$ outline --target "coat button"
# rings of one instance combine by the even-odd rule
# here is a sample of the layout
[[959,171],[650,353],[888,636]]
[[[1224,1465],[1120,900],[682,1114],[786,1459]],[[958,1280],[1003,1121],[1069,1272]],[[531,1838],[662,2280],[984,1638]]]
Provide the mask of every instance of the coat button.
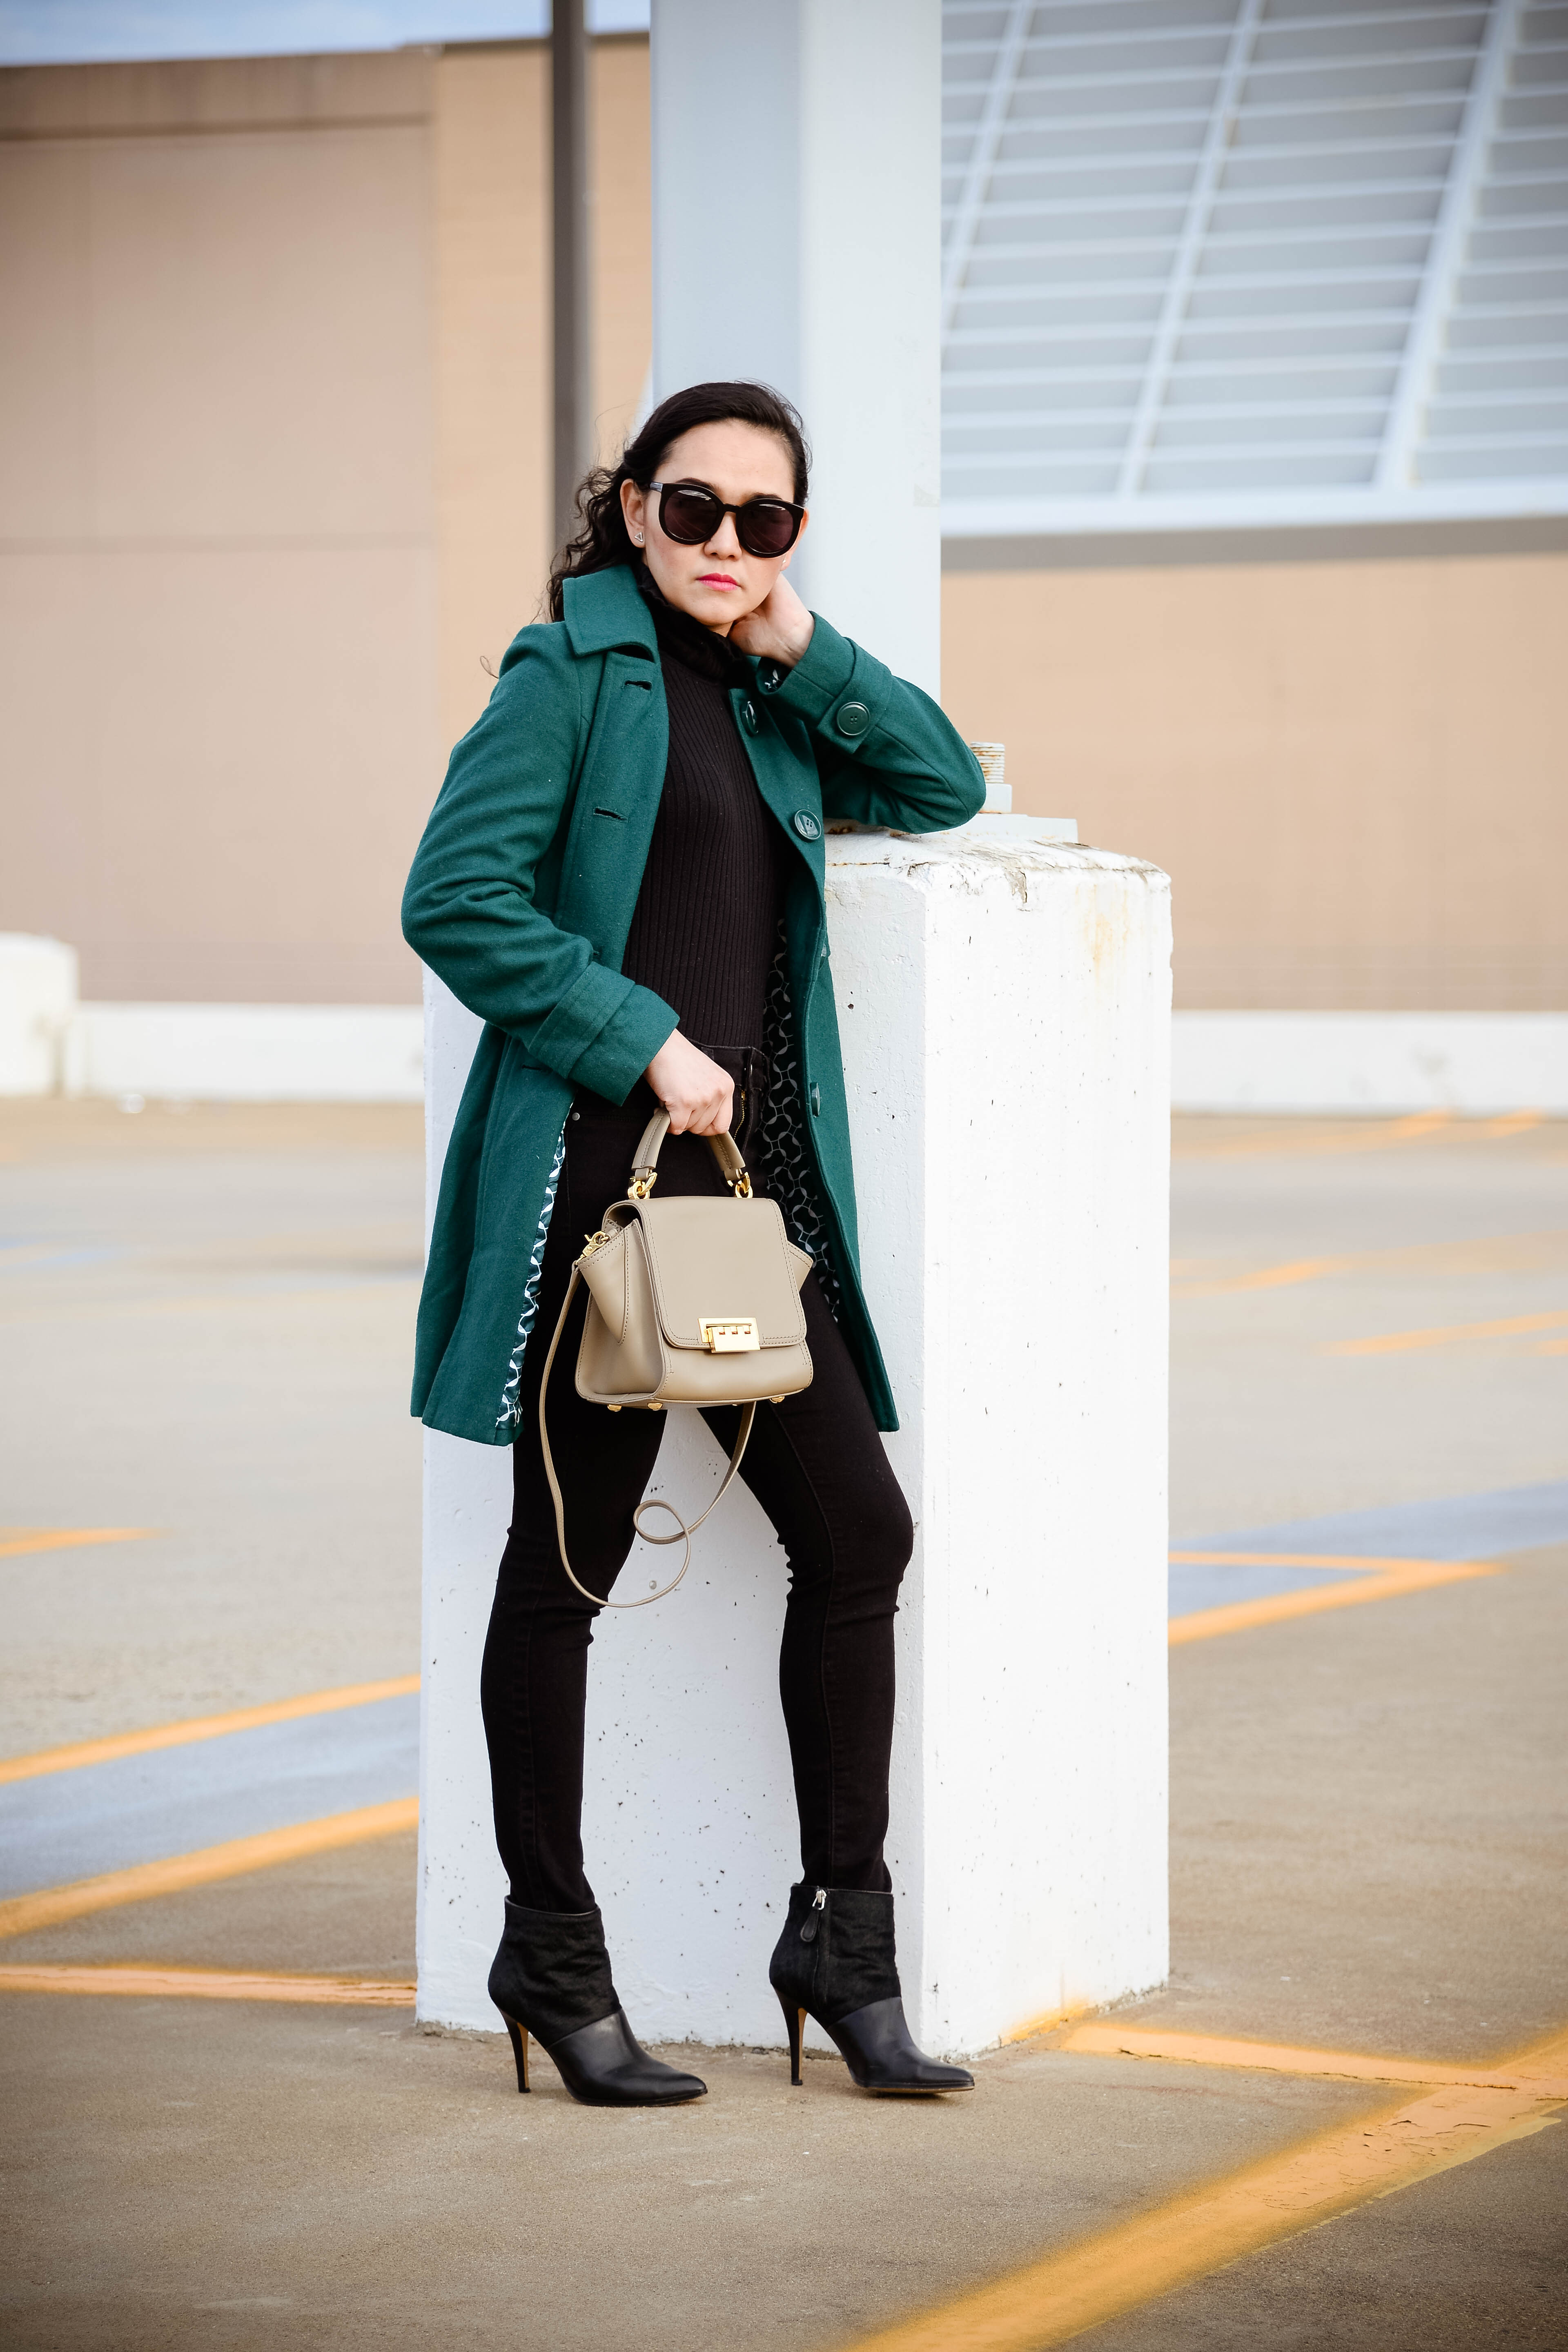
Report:
[[748,732],[754,736],[759,732],[759,721],[754,704],[748,698],[742,707],[742,717]]
[[815,814],[808,810],[799,810],[795,813],[792,822],[798,836],[807,842],[816,842],[820,836],[822,829],[820,821]]
[[763,692],[774,692],[782,682],[784,673],[775,664],[766,663],[759,667],[758,682]]
[[821,1100],[819,1086],[814,1082],[809,1088],[810,1108],[814,1116],[821,1116]]
[[837,713],[836,723],[840,732],[848,738],[858,738],[867,730],[870,724],[870,712],[863,702],[853,700],[843,705]]

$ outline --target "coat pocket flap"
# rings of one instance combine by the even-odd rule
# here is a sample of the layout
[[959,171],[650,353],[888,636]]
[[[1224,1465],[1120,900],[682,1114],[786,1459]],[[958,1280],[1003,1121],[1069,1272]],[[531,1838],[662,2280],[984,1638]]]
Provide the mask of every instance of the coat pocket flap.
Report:
[[805,1322],[798,1290],[811,1262],[788,1243],[777,1203],[770,1200],[720,1199],[711,1196],[648,1201],[640,1210],[646,1257],[660,1326],[668,1346],[709,1349],[703,1324],[753,1325],[756,1346],[797,1347],[805,1339]]

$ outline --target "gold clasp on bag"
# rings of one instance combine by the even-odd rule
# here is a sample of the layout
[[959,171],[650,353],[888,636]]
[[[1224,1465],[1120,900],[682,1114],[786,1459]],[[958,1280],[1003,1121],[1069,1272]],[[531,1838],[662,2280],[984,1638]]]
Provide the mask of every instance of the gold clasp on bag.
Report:
[[761,1342],[755,1318],[703,1318],[698,1322],[700,1336],[709,1351],[715,1354],[760,1351]]

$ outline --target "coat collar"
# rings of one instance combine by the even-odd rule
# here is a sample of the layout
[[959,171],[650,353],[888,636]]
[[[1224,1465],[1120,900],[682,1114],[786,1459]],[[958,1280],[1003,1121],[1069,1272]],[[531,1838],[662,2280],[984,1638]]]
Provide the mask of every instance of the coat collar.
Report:
[[637,646],[657,660],[657,641],[652,619],[629,566],[617,565],[563,583],[563,620],[574,653],[578,656],[605,652],[617,646]]
[[[618,647],[638,647],[657,662],[659,657],[654,618],[630,565],[616,565],[563,583],[563,620],[574,654],[579,656],[601,653]],[[738,656],[735,684],[744,684],[747,671],[754,674],[756,664],[752,656]]]

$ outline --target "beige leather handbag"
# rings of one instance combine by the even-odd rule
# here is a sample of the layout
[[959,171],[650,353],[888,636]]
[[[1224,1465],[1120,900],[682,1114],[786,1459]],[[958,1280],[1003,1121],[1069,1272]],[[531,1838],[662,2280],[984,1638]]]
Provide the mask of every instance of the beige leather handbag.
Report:
[[[601,1606],[644,1607],[675,1589],[689,1566],[691,1536],[718,1505],[740,1468],[759,1401],[777,1402],[809,1386],[813,1376],[800,1290],[814,1260],[788,1240],[777,1202],[754,1197],[742,1158],[728,1133],[707,1139],[731,1192],[729,1200],[706,1195],[653,1201],[658,1151],[669,1129],[668,1113],[659,1110],[640,1138],[626,1198],[612,1204],[573,1267],[572,1278],[548,1352],[540,1391],[540,1437],[563,1564],[575,1588]],[[710,1506],[689,1524],[662,1497],[641,1503],[633,1516],[639,1533],[652,1545],[686,1544],[681,1569],[669,1583],[637,1601],[613,1602],[587,1591],[570,1567],[563,1503],[545,1423],[549,1380],[567,1317],[581,1281],[590,1293],[574,1380],[579,1395],[610,1409],[662,1409],[674,1402],[743,1408],[728,1473]],[[643,1514],[657,1508],[676,1521],[673,1534],[654,1535],[643,1525]]]

